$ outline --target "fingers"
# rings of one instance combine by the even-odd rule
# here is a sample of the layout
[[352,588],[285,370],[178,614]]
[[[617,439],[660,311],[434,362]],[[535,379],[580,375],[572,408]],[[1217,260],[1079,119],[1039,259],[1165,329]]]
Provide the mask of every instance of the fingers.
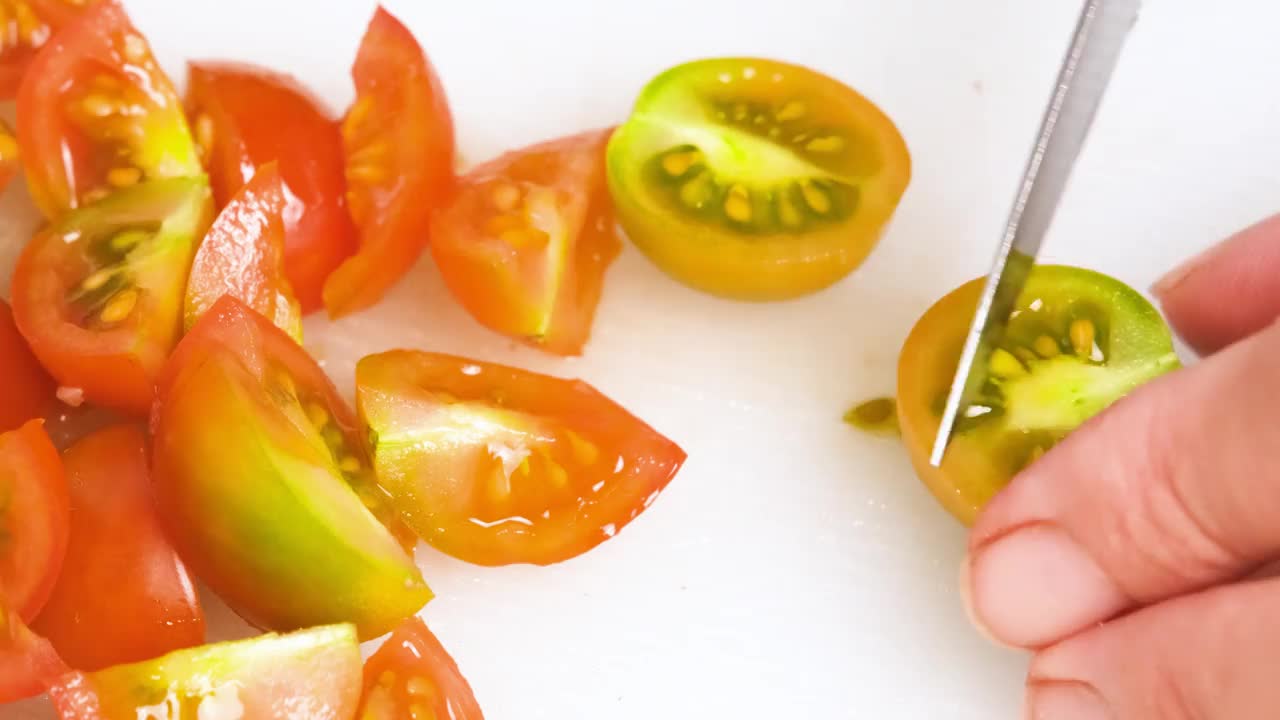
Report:
[[1091,630],[1040,653],[1033,661],[1028,675],[1027,718],[1037,720],[1272,720],[1280,706],[1280,684],[1275,681],[1280,665],[1280,581],[1272,580],[1224,587],[1169,601]]
[[1015,647],[1043,647],[1126,610],[1242,576],[1272,557],[1280,546],[1280,368],[1280,324],[1199,363],[1145,385],[1081,427],[1026,470],[989,504],[971,530],[968,588],[974,619],[996,640]]
[[1258,331],[1280,317],[1280,214],[1242,231],[1166,275],[1153,289],[1171,323],[1188,344],[1202,354],[1209,354]]

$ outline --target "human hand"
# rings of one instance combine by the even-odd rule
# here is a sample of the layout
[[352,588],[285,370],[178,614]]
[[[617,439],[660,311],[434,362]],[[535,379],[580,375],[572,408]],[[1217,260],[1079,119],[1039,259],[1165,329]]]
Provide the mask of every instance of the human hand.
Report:
[[962,580],[974,622],[996,642],[1034,652],[1027,683],[1026,717],[1036,720],[1270,720],[1280,713],[1280,576],[1270,577],[1267,564],[1280,558],[1280,322],[1280,219],[1279,215],[1243,231],[1170,273],[1153,289],[1173,327],[1206,359],[1141,387],[1081,427],[1012,481],[985,509],[973,528]]

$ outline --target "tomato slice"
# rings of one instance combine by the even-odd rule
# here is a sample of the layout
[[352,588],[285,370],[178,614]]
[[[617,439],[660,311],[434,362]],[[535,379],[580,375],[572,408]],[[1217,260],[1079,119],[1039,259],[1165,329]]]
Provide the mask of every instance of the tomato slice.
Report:
[[356,368],[358,410],[370,431],[378,477],[409,526],[436,549],[481,566],[518,563],[551,564],[579,555],[612,537],[653,502],[687,457],[682,449],[586,383],[448,355],[400,350],[364,357]]
[[899,357],[897,409],[902,436],[916,472],[946,510],[965,524],[971,524],[986,503],[1018,472],[1079,425],[1143,383],[1179,366],[1169,331],[1157,310],[1140,294],[1114,278],[1086,269],[1057,265],[1034,266],[1000,343],[989,356],[990,378],[977,401],[964,411],[940,468],[928,461],[947,395],[985,279],[976,278],[941,298],[919,319],[906,340]]
[[578,356],[587,340],[607,269],[622,250],[604,177],[604,148],[611,130],[584,133],[536,145],[504,155],[469,172],[460,181],[456,198],[433,222],[430,248],[448,287],[468,311],[487,327],[554,353]]
[[12,608],[26,621],[36,616],[46,602],[53,588],[64,560],[68,537],[69,516],[67,486],[62,461],[39,420],[31,420],[18,429],[0,435],[0,606]]
[[32,199],[49,219],[58,219],[66,210],[97,201],[117,189],[154,179],[198,176],[203,172],[178,98],[171,83],[154,58],[146,41],[134,28],[118,0],[98,0],[50,39],[46,49],[34,59],[17,96],[17,130]]
[[51,644],[45,639],[33,633],[25,624],[20,616],[0,603],[0,705],[36,696],[43,693],[69,670]]
[[369,658],[364,667],[364,689],[358,716],[362,720],[395,720],[436,718],[440,720],[483,720],[483,715],[470,686],[461,673],[456,663],[436,637],[419,618],[413,617],[397,628],[384,644]]
[[54,400],[54,383],[32,353],[25,339],[19,332],[8,304],[0,299],[0,397],[5,398],[0,404],[0,433],[16,429],[28,421],[43,416]]
[[269,634],[239,641],[219,643],[181,650],[144,662],[117,666],[91,673],[73,672],[64,676],[48,691],[61,720],[137,720],[149,718],[216,720],[236,718],[251,720],[347,720],[354,717],[360,690],[361,657],[354,628],[347,624],[313,628],[286,635]]
[[379,636],[422,607],[432,596],[413,560],[383,523],[398,522],[377,484],[354,415],[308,352],[263,317],[227,294],[199,320],[174,353],[163,374],[153,418],[155,492],[162,520],[184,560],[212,590],[252,624],[279,631],[335,622],[355,622],[363,640]]
[[629,237],[662,269],[685,284],[717,295],[744,300],[777,300],[800,296],[831,285],[857,267],[872,250],[906,190],[911,174],[911,155],[893,122],[865,97],[836,80],[805,67],[758,58],[723,58],[694,61],[667,70],[645,86],[628,121],[614,134],[608,149],[608,176],[620,220]]
[[154,379],[181,333],[184,288],[197,244],[208,226],[211,209],[210,191],[203,177],[157,180],[119,191],[104,200],[71,213],[37,235],[20,255],[12,284],[14,317],[39,360],[63,386],[82,390],[85,400],[136,415],[146,415],[153,398]]
[[187,107],[198,145],[208,168],[216,202],[223,208],[266,163],[277,162],[285,200],[285,271],[305,313],[321,307],[321,291],[326,277],[356,249],[355,228],[346,207],[343,145],[339,128],[317,101],[292,78],[249,65],[225,63],[196,63],[189,66]]
[[190,575],[164,536],[152,503],[145,433],[133,425],[117,425],[89,435],[67,450],[63,457],[69,483],[71,530],[61,574],[42,612],[31,627],[49,640],[68,663],[80,670],[96,670],[114,664],[139,661],[204,642],[204,614]]
[[2,118],[0,121],[0,192],[3,192],[18,170],[20,161],[20,155],[18,142],[12,131]]
[[0,58],[0,99],[12,99],[17,92],[29,65],[39,50],[58,28],[68,23],[84,3],[77,0],[0,0]]
[[246,183],[223,209],[211,227],[195,256],[187,286],[186,305],[186,325],[187,329],[224,294],[230,294],[272,321],[300,342],[302,333],[301,310],[284,273],[284,227],[282,213],[286,207],[284,188],[276,164],[272,162],[262,168]]
[[330,317],[342,316],[373,305],[413,266],[426,242],[431,213],[444,205],[452,186],[455,145],[453,120],[444,89],[432,65],[409,30],[380,6],[368,27],[352,69],[357,98],[341,123],[345,151],[348,206],[359,230],[359,250],[330,276],[323,289],[324,302]]

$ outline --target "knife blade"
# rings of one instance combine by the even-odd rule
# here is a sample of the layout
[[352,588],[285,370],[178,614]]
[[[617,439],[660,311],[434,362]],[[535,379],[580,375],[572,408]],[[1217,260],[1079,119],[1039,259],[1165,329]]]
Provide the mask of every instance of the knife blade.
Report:
[[987,363],[992,349],[1003,334],[1011,312],[1029,274],[1122,51],[1125,42],[1139,14],[1141,0],[1085,0],[1021,180],[963,348],[931,454],[931,465],[940,467],[960,414],[969,408],[987,379]]

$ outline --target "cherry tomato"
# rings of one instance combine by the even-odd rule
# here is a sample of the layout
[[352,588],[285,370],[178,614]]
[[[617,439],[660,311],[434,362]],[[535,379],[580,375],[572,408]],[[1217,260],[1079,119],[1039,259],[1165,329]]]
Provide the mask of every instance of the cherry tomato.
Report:
[[356,249],[356,231],[346,207],[343,144],[338,126],[313,97],[291,78],[249,65],[222,63],[199,63],[189,66],[187,106],[196,139],[209,171],[216,201],[221,208],[268,162],[276,162],[284,188],[285,272],[306,313],[322,306],[321,291],[327,276]]
[[0,433],[16,429],[28,421],[43,416],[54,401],[54,383],[32,353],[26,341],[19,332],[8,304],[0,299],[0,399]]
[[0,118],[0,192],[3,192],[19,168],[20,158],[19,146],[16,138],[7,124]]
[[335,622],[355,622],[363,639],[380,636],[420,609],[432,596],[413,560],[379,519],[391,524],[395,515],[375,482],[355,417],[313,359],[284,332],[234,298],[226,294],[198,321],[171,357],[162,376],[152,421],[154,486],[161,518],[184,560],[206,584],[249,622],[266,629],[282,631]]
[[369,356],[359,361],[356,373],[358,409],[369,429],[378,477],[410,527],[437,549],[481,566],[517,563],[549,564],[575,557],[615,535],[654,501],[686,459],[685,451],[585,383],[447,355],[400,350]]
[[87,401],[137,415],[145,415],[151,406],[155,378],[181,332],[185,284],[196,247],[208,224],[212,206],[208,187],[203,178],[155,180],[116,192],[106,199],[70,213],[36,236],[19,257],[12,288],[15,321],[36,355],[62,386],[81,390]]
[[0,603],[0,705],[36,696],[43,693],[69,670],[51,644],[45,639],[34,634],[25,624],[20,616]]
[[113,664],[140,661],[204,642],[204,614],[190,575],[164,536],[152,503],[147,457],[147,438],[138,427],[120,424],[89,435],[67,450],[63,457],[69,483],[71,528],[66,555],[58,581],[42,612],[32,624],[32,629],[50,640],[64,660],[79,670],[96,670]]
[[274,162],[263,167],[240,189],[215,220],[195,256],[186,291],[186,325],[187,329],[224,294],[231,294],[279,326],[297,340],[302,339],[301,310],[284,273],[284,226],[282,215],[286,202],[280,174]]
[[1049,265],[1033,267],[1001,342],[989,355],[990,378],[978,399],[965,410],[940,468],[931,466],[929,458],[947,395],[985,279],[974,279],[938,300],[915,324],[899,357],[897,410],[903,438],[915,470],[945,509],[968,526],[988,500],[1007,484],[1011,477],[1076,427],[1142,383],[1179,366],[1168,328],[1157,311],[1138,293],[1114,278],[1081,268]]
[[0,435],[0,606],[11,608],[29,622],[44,606],[53,588],[64,560],[68,537],[69,516],[67,483],[62,462],[39,420],[31,420],[18,429]]
[[39,50],[59,27],[68,23],[85,3],[77,0],[0,0],[0,58],[0,99],[12,99],[17,92],[28,67]]
[[342,121],[349,208],[359,230],[359,250],[330,276],[323,289],[324,301],[330,317],[339,317],[375,304],[415,263],[426,243],[431,213],[444,205],[452,186],[455,146],[453,120],[443,86],[413,34],[380,6],[365,33],[352,69],[357,98]]
[[470,686],[447,651],[419,618],[413,617],[400,626],[368,660],[364,668],[364,689],[358,716],[362,720],[402,720],[408,718],[436,718],[440,720],[483,720],[483,715]]
[[801,66],[757,58],[723,58],[694,61],[667,70],[645,86],[628,121],[613,135],[608,148],[608,178],[621,223],[631,239],[662,269],[685,284],[717,295],[746,300],[777,300],[800,296],[831,285],[857,267],[871,251],[894,212],[911,178],[911,160],[907,147],[892,121],[868,99],[836,80]]
[[19,91],[17,102],[17,128],[29,188],[34,202],[49,219],[56,219],[69,209],[99,200],[113,191],[152,179],[199,176],[203,171],[178,98],[171,83],[153,57],[148,43],[134,28],[118,0],[98,0],[56,34],[33,61]]
[[139,720],[146,718],[217,720],[234,718],[248,720],[343,720],[353,719],[360,693],[361,658],[354,628],[349,625],[332,625],[281,635],[270,634],[233,642],[225,642],[177,651],[152,660],[117,666],[91,673],[67,673],[48,691],[61,720]]
[[544,143],[506,154],[473,170],[461,179],[455,200],[433,222],[430,248],[448,287],[466,309],[484,325],[554,353],[578,356],[589,336],[606,269],[622,250],[604,177],[604,147],[610,131],[594,131]]

